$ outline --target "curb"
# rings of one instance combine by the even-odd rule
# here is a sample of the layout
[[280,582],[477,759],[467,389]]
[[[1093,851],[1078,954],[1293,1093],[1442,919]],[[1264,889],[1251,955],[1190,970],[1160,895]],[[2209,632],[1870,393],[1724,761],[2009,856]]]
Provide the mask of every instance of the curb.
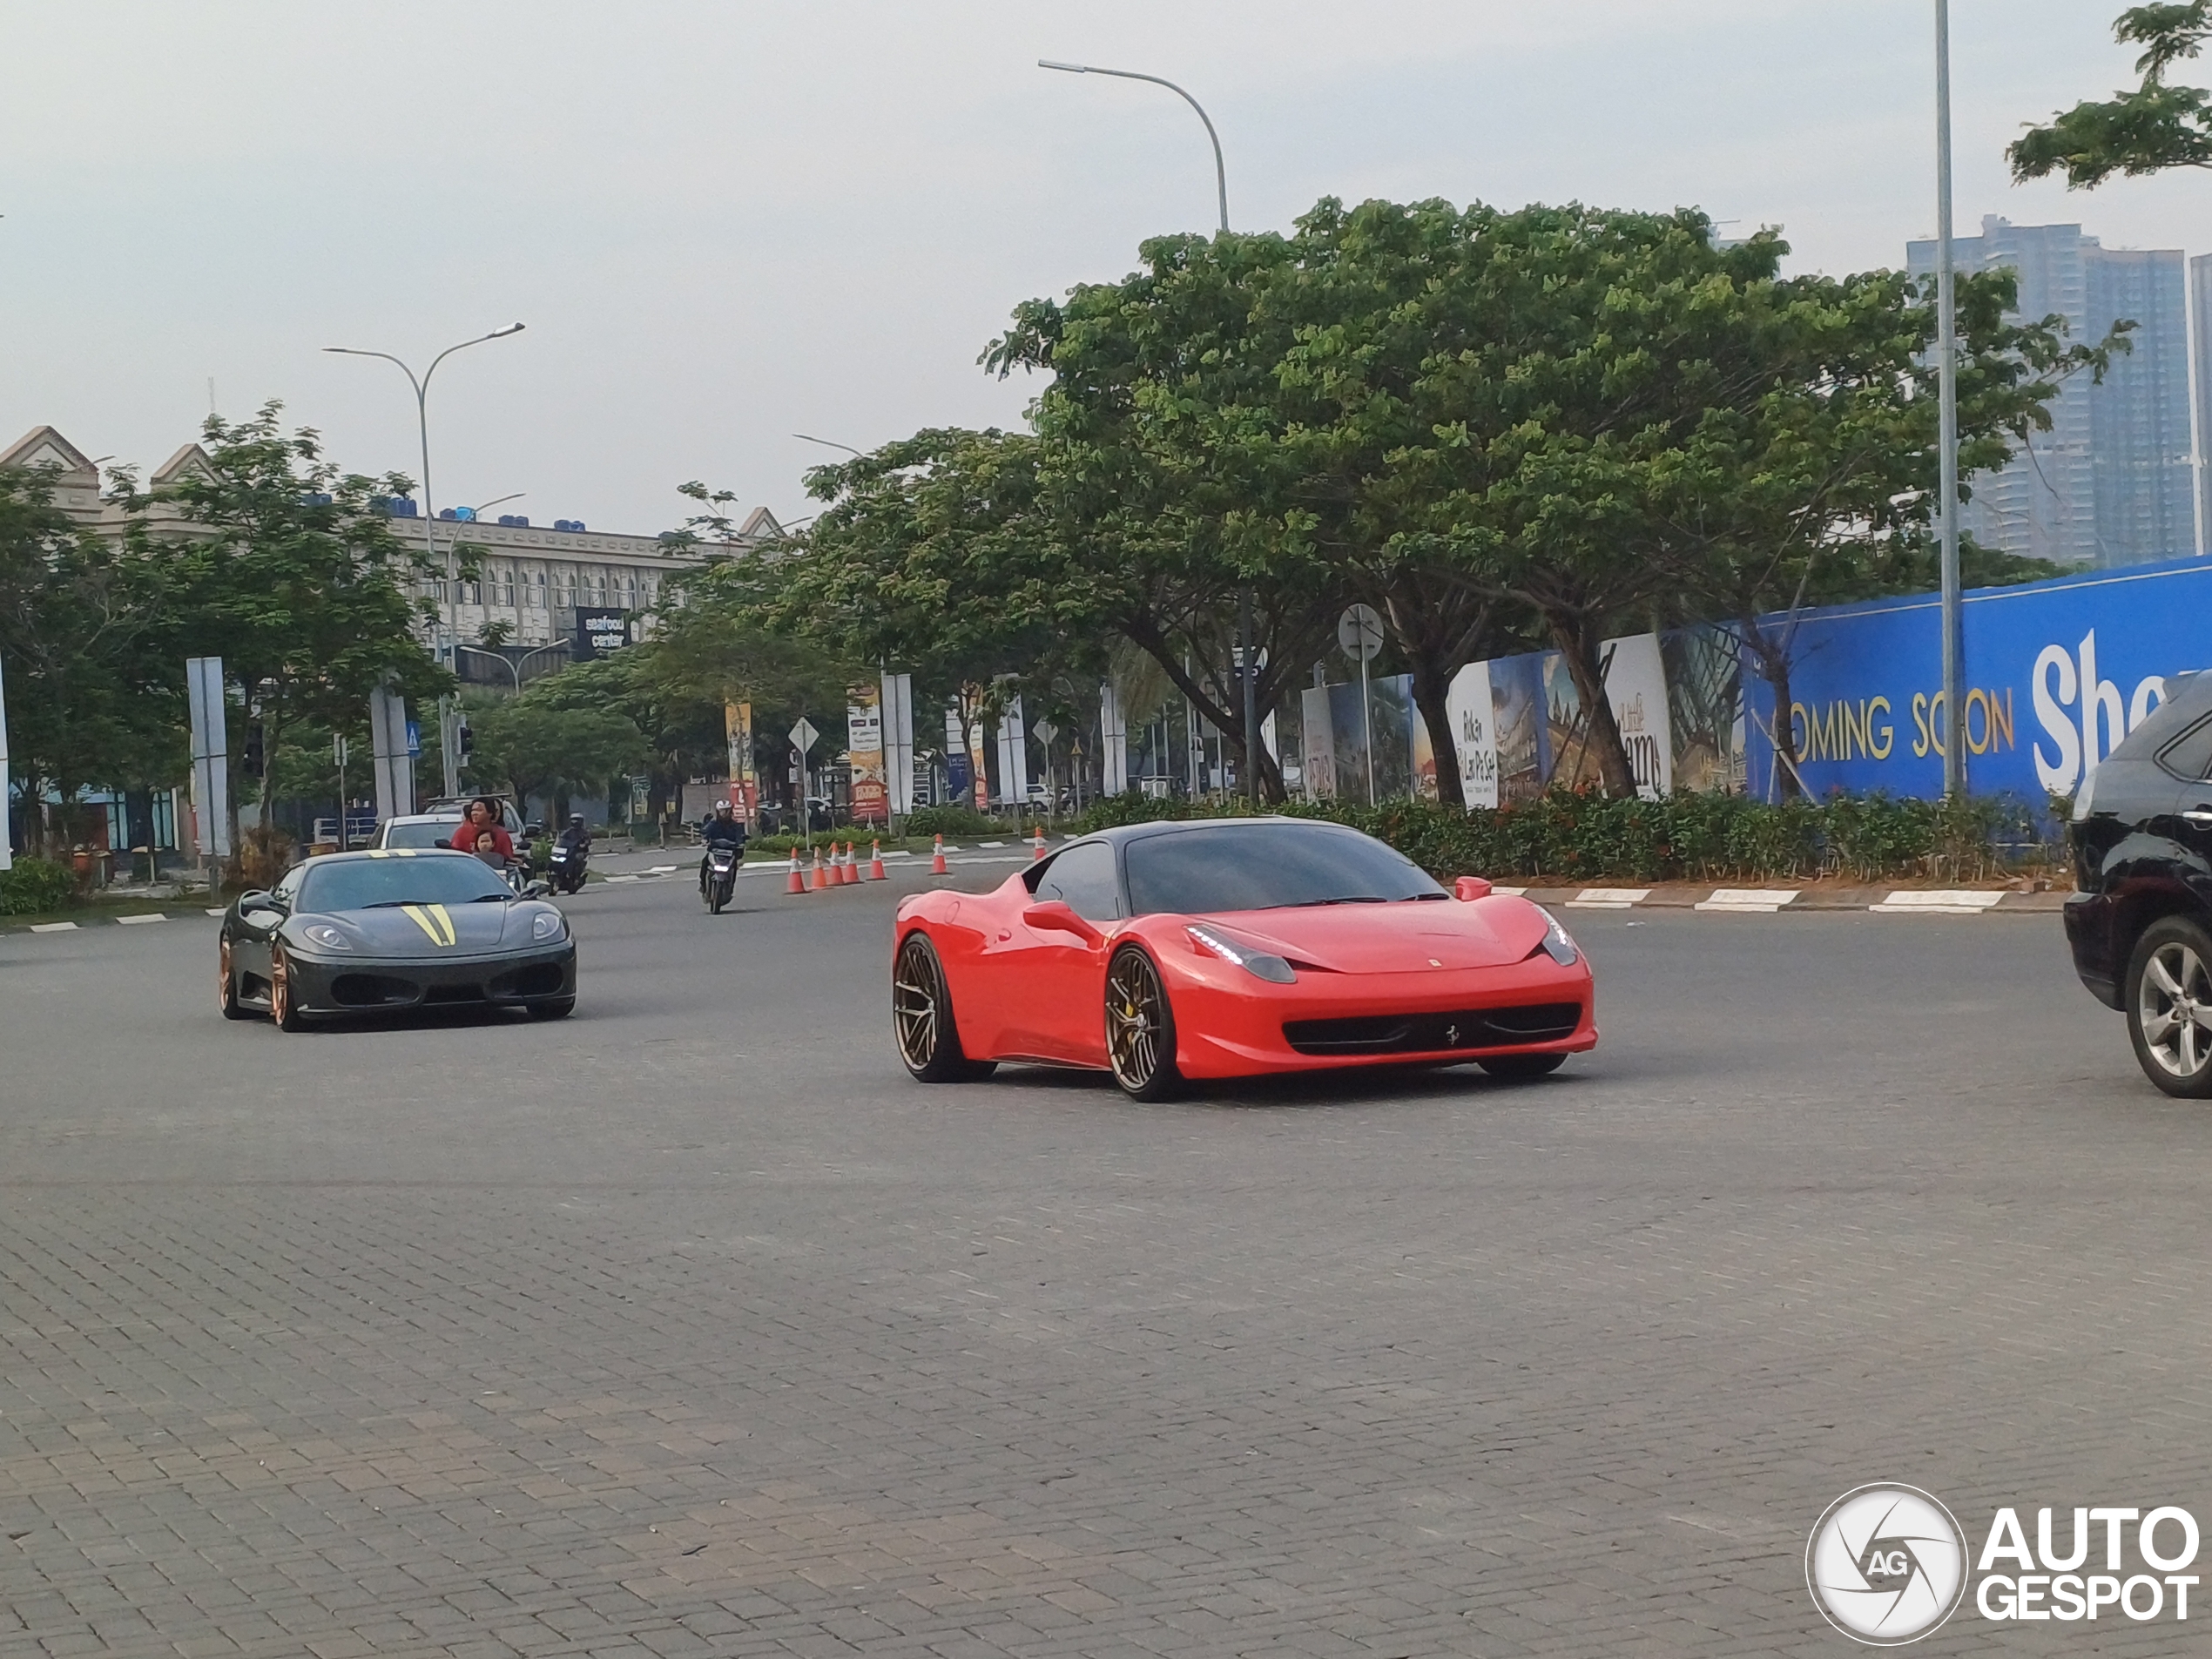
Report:
[[2015,890],[1893,889],[1884,887],[1838,887],[1826,890],[1717,888],[1633,889],[1591,887],[1499,887],[1493,890],[1568,909],[1623,910],[1636,908],[1686,910],[1704,914],[1770,914],[1822,911],[1884,914],[1970,916],[1988,914],[2060,914],[2069,894],[2060,892],[2023,894]]

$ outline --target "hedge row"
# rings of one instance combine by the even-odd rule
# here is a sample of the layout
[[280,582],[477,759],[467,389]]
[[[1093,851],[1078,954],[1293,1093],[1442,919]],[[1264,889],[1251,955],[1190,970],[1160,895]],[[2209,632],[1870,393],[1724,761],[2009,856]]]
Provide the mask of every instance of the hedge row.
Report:
[[37,858],[16,859],[11,868],[0,873],[0,915],[33,914],[61,909],[76,901],[78,880],[69,865]]
[[[1680,793],[1656,800],[1613,799],[1581,791],[1557,789],[1528,801],[1463,812],[1433,802],[1397,799],[1372,807],[1345,802],[1289,803],[1274,811],[1347,824],[1392,845],[1440,877],[1465,873],[1572,880],[1773,880],[1836,875],[1867,880],[1919,877],[1959,880],[1986,879],[2013,863],[2023,846],[2040,848],[2041,814],[2006,797],[1931,801],[1873,793],[1773,804],[1719,793]],[[1157,799],[1131,794],[1101,800],[1076,820],[1082,832],[1116,824],[1240,813],[1244,806]]]

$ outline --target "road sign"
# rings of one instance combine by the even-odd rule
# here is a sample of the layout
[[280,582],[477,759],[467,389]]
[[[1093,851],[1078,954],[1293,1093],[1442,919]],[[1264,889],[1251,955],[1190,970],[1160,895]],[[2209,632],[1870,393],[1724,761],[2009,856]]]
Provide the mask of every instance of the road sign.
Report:
[[1380,617],[1372,607],[1359,602],[1349,607],[1340,616],[1338,635],[1340,648],[1346,656],[1364,664],[1378,654],[1383,643],[1384,632]]
[[803,754],[810,751],[819,735],[816,729],[802,716],[790,730],[788,737],[794,748]]
[[419,725],[415,720],[410,719],[406,722],[406,751],[410,759],[419,758],[421,754],[421,740]]

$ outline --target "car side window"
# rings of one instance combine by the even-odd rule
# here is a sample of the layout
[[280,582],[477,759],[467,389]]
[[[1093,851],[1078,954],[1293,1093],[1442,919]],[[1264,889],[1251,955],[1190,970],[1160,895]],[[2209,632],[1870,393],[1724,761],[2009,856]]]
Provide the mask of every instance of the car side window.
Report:
[[1114,920],[1122,916],[1113,847],[1103,842],[1075,845],[1060,853],[1045,871],[1035,891],[1038,900],[1063,900],[1079,915],[1089,921]]
[[280,880],[273,890],[273,896],[283,907],[288,910],[295,907],[299,890],[302,881],[304,867],[296,867]]
[[2172,775],[2185,781],[2198,781],[2212,776],[2212,716],[2205,717],[2158,752],[2156,758],[2159,765]]

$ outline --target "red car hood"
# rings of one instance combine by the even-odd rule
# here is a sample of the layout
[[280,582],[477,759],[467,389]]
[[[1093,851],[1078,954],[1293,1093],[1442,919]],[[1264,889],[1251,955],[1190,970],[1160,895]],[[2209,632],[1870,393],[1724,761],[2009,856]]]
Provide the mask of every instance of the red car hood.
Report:
[[1293,961],[1334,972],[1360,974],[1506,966],[1520,962],[1539,946],[1548,927],[1544,914],[1526,900],[1503,896],[1469,902],[1454,900],[1345,905],[1231,913],[1193,918]]

